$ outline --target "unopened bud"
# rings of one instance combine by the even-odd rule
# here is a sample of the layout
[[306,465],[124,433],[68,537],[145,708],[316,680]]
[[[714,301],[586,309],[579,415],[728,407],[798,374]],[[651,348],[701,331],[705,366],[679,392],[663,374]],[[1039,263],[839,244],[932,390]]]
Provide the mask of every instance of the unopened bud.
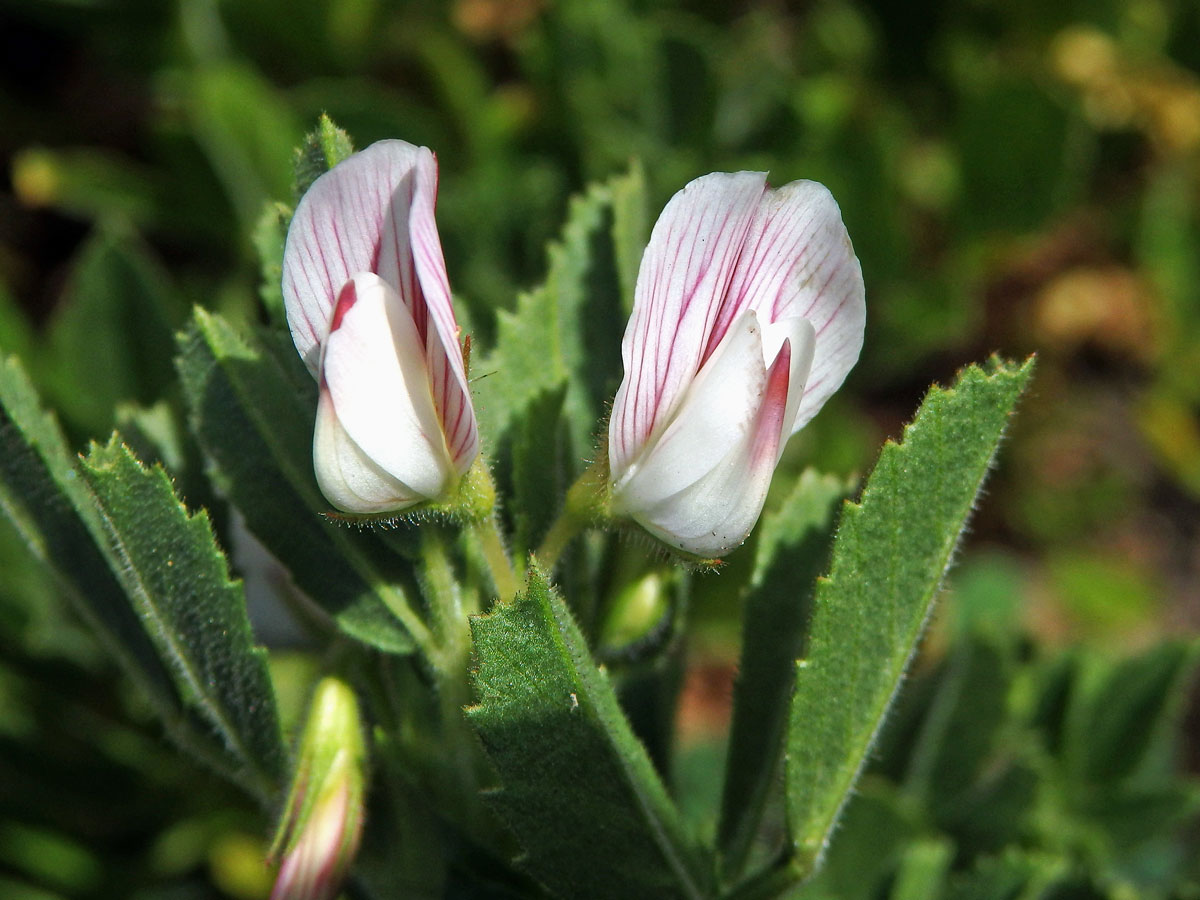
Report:
[[301,741],[291,790],[272,849],[272,859],[283,858],[270,900],[330,900],[335,896],[357,852],[362,832],[366,755],[356,696],[347,684],[329,676],[317,685]]

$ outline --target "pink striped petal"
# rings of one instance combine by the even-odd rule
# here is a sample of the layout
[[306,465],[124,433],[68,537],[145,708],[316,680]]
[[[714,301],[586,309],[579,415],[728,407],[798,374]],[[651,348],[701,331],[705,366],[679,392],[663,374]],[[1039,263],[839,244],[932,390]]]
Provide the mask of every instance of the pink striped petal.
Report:
[[[452,298],[435,218],[437,183],[436,160],[427,149],[416,164],[414,189],[408,221],[408,238],[417,289],[413,293],[413,315],[424,341],[431,376],[434,400],[444,429],[447,444],[459,474],[466,474],[479,451],[478,432],[459,340],[459,330],[453,311]],[[381,266],[380,273],[389,282],[389,269]],[[387,238],[395,227],[394,222],[384,231]]]
[[[479,451],[477,424],[471,401],[443,255],[436,226],[437,163],[431,151],[400,141],[381,141],[352,156],[316,180],[297,208],[285,248],[283,287],[288,318],[296,348],[314,375],[320,375],[322,344],[330,333],[338,291],[351,279],[365,273],[376,273],[393,291],[406,310],[421,351],[418,357],[427,368],[433,407],[456,473],[466,473]],[[370,457],[396,476],[398,468],[364,447]],[[344,425],[350,400],[335,401]],[[378,417],[387,414],[382,406],[374,411]],[[346,425],[356,435],[358,426]]]
[[[441,497],[455,477],[454,463],[447,448],[433,395],[430,373],[425,360],[425,352],[413,316],[394,289],[376,274],[360,273],[348,282],[340,297],[329,338],[325,341],[321,364],[323,390],[347,439],[374,465],[402,487],[408,503]],[[388,481],[369,494],[371,505],[380,502],[379,496],[396,487]],[[352,453],[335,456],[337,470],[345,471]],[[331,464],[320,456],[321,446],[317,446],[317,468]],[[368,510],[342,508],[361,513]]]
[[614,475],[613,512],[628,515],[664,542],[700,557],[717,557],[741,543],[758,519],[784,439],[790,384],[802,385],[812,350],[811,328],[803,320],[775,346],[770,366],[764,363],[763,329],[754,310],[747,310],[735,323],[724,342],[697,375],[661,436],[651,441],[623,473]]
[[621,347],[626,376],[616,396],[610,424],[609,454],[615,469],[621,470],[671,416],[705,359],[710,332],[717,320],[765,186],[765,173],[742,172],[734,174],[716,173],[694,180],[671,199],[656,223],[642,261],[635,290],[634,308]]
[[797,181],[764,194],[730,285],[730,295],[709,341],[712,346],[721,340],[726,321],[732,321],[738,309],[755,308],[766,322],[792,317],[808,318],[816,333],[816,345],[812,367],[789,432],[793,434],[806,424],[840,385],[856,361],[861,348],[865,321],[865,292],[861,270],[838,207],[828,189],[813,181]]
[[350,277],[360,272],[379,272],[381,260],[395,273],[404,266],[386,259],[381,247],[386,223],[398,216],[406,220],[413,191],[414,170],[422,156],[431,156],[429,151],[399,140],[382,141],[354,154],[317,179],[301,199],[290,226],[285,246],[282,283],[287,316],[296,348],[315,377],[320,353],[319,346],[326,334],[338,292]]

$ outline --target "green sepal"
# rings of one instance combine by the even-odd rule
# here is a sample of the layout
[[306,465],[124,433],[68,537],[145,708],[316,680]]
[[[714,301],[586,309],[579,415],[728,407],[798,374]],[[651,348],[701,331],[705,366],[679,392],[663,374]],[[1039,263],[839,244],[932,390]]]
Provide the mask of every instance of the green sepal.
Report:
[[422,503],[395,511],[366,514],[356,514],[330,509],[323,516],[330,521],[363,529],[393,529],[405,525],[415,525],[428,521],[438,521],[459,524],[468,524],[485,521],[492,515],[495,507],[496,491],[487,464],[481,456],[476,458],[470,469],[457,481],[447,499]]

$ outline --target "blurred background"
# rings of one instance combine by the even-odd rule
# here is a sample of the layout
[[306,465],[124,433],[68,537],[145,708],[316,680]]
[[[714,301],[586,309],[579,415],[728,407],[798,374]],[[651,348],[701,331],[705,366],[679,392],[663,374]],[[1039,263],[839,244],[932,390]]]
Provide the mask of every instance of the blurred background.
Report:
[[[946,684],[970,687],[962,715],[996,707],[968,782],[1016,759],[1053,787],[1028,799],[1010,833],[980,837],[931,800],[897,846],[953,838],[955,868],[1017,842],[1064,860],[1086,896],[1200,896],[1195,886],[1196,788],[1183,774],[1200,770],[1200,712],[1189,713],[1190,636],[1200,622],[1200,7],[1190,0],[962,0],[770,2],[766,0],[426,0],[0,0],[0,352],[20,355],[77,447],[111,432],[151,434],[182,461],[195,454],[179,426],[172,334],[196,303],[245,321],[261,318],[256,226],[269,201],[292,203],[291,151],[325,111],[361,146],[392,136],[435,148],[442,168],[438,216],[450,274],[477,341],[488,345],[496,311],[539,280],[572,194],[639,161],[646,169],[652,215],[687,181],[710,170],[767,169],[776,184],[807,177],[827,183],[838,200],[867,278],[868,324],[862,359],[843,390],[790,448],[787,462],[845,474],[868,471],[883,439],[898,436],[928,386],[993,353],[1039,356],[1038,371],[974,522],[909,695],[894,722],[895,746],[921,746],[928,710]],[[0,518],[0,897],[264,897],[263,820],[209,776],[182,763]],[[737,608],[711,602],[698,590],[698,646],[681,716],[684,740],[718,747],[737,641]],[[885,744],[867,801],[896,812],[937,765]],[[1077,759],[1050,739],[1028,751],[1028,738],[1063,726],[1084,742],[1109,727],[1117,769]],[[880,896],[868,879],[835,880],[828,896]],[[1095,799],[1131,785],[1142,792],[1093,817]],[[965,650],[982,645],[1001,654],[994,672]],[[1125,703],[1123,726],[1093,718]],[[863,828],[885,827],[869,808]],[[1136,697],[1112,693],[1136,682]]]

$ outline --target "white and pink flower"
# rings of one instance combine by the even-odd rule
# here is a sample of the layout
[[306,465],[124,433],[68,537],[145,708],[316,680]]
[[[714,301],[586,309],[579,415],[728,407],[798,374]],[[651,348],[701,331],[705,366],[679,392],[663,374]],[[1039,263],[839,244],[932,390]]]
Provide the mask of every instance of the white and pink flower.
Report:
[[808,422],[843,381],[861,351],[865,319],[865,293],[861,271],[836,203],[827,189],[816,182],[798,181],[773,190],[767,186],[765,172],[713,173],[693,181],[670,200],[655,226],[639,270],[633,311],[621,345],[625,375],[613,404],[608,446],[613,514],[630,518],[665,543],[697,557],[716,558],[744,541],[759,517],[774,470],[788,438]]
[[431,151],[399,140],[381,141],[346,159],[316,180],[300,202],[288,232],[283,265],[283,290],[287,317],[297,350],[321,387],[314,439],[314,467],[321,491],[337,509],[355,514],[394,511],[425,501],[444,499],[478,456],[479,440],[434,212],[437,188],[437,163]]

